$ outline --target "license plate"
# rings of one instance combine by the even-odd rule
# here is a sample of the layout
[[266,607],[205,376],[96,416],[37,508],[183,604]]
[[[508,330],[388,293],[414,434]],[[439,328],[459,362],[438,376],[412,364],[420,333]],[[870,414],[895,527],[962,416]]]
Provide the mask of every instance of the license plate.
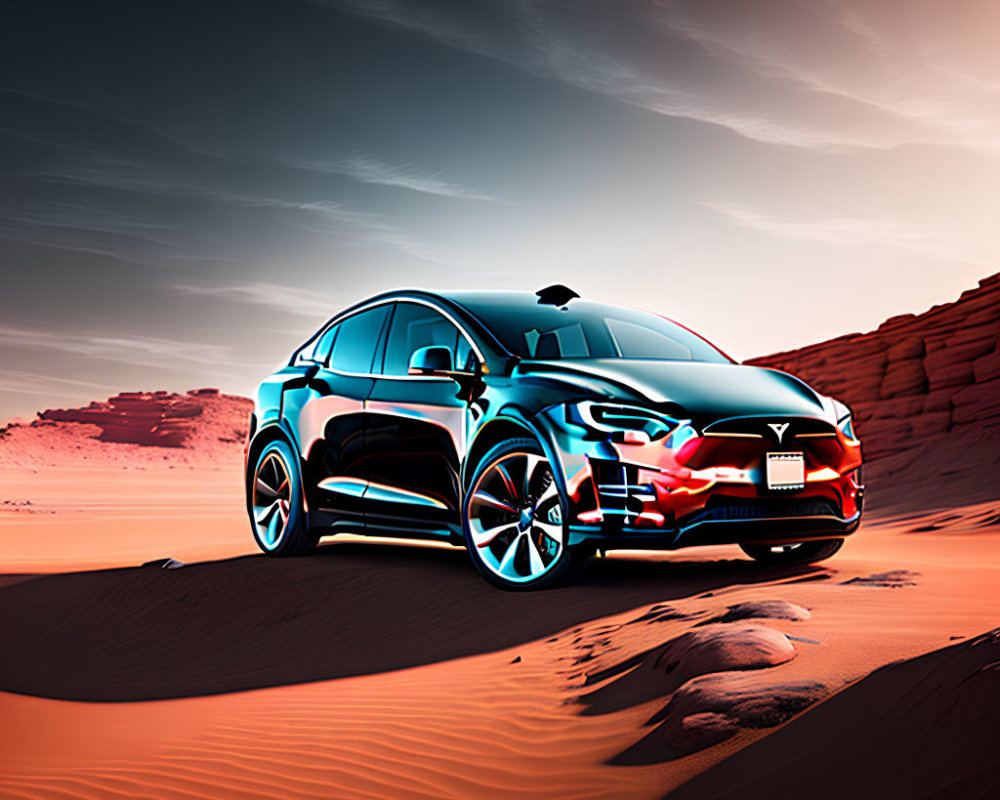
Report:
[[805,480],[804,454],[800,452],[772,452],[767,454],[766,471],[767,485],[769,489],[797,489],[804,488]]

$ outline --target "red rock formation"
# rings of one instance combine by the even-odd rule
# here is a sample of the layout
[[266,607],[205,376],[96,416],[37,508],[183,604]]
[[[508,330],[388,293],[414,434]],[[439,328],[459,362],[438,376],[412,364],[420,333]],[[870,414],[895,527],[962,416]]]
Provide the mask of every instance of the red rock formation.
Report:
[[799,376],[819,390],[851,405],[869,466],[870,496],[881,504],[894,504],[909,492],[927,490],[926,502],[933,505],[937,499],[960,494],[964,500],[1000,498],[1000,273],[980,281],[978,288],[964,292],[956,302],[936,306],[921,315],[908,314],[889,318],[875,332],[852,334],[795,350],[753,359],[746,363],[776,368]]
[[195,419],[202,414],[204,404],[199,390],[185,395],[162,393],[125,392],[110,398],[105,402],[93,402],[84,409],[51,409],[38,413],[42,420],[96,425],[102,429],[97,439],[108,442],[133,443],[147,446],[184,447],[194,430]]
[[158,464],[168,466],[197,464],[221,467],[240,463],[253,401],[243,397],[221,394],[215,389],[197,389],[181,395],[164,392],[126,392],[79,409],[52,409],[42,412],[32,421],[13,421],[0,428],[0,466],[38,468],[56,466],[137,466]]

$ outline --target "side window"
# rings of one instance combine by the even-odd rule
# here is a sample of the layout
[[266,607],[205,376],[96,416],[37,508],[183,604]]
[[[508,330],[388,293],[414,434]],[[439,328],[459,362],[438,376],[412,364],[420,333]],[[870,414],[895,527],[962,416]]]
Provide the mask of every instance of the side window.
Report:
[[451,350],[453,358],[458,364],[462,364],[456,357],[456,350],[460,336],[457,328],[441,314],[429,307],[413,303],[400,302],[396,307],[389,334],[384,363],[383,373],[387,375],[407,375],[410,357],[419,348],[429,346],[445,346]]
[[314,337],[310,343],[302,348],[298,353],[295,359],[295,364],[300,364],[323,363],[329,353],[330,347],[337,330],[337,326],[333,326],[319,335]]
[[339,323],[329,363],[331,368],[342,372],[358,374],[367,374],[371,372],[373,358],[379,341],[379,336],[389,309],[387,304],[357,314]]
[[326,363],[331,351],[332,344],[340,327],[339,325],[334,325],[327,329],[320,337],[317,342],[312,355],[312,360],[322,364]]

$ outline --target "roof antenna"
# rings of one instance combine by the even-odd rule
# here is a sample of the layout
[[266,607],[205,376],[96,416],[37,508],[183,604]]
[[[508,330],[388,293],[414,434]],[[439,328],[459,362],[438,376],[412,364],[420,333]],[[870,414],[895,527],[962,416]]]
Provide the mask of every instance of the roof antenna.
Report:
[[556,284],[541,289],[536,292],[539,304],[550,305],[561,307],[567,305],[570,300],[581,296],[571,289],[561,284]]

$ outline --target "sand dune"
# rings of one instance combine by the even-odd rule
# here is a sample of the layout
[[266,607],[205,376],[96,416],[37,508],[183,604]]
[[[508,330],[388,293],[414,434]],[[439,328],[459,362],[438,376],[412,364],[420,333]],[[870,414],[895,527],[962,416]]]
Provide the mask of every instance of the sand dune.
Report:
[[[271,688],[157,702],[89,703],[0,694],[4,725],[0,743],[0,794],[49,798],[57,786],[76,796],[112,796],[115,789],[156,797],[656,797],[767,733],[782,717],[760,718],[735,709],[726,726],[700,726],[712,735],[701,739],[693,714],[721,714],[717,706],[675,716],[677,689],[711,678],[726,699],[778,696],[806,683],[822,685],[825,697],[891,660],[912,657],[987,628],[1000,610],[995,590],[1000,541],[953,531],[950,564],[938,564],[940,536],[923,533],[894,565],[917,579],[898,588],[853,580],[886,572],[884,551],[905,535],[899,527],[878,527],[830,568],[805,573],[754,575],[751,562],[726,560],[730,552],[720,548],[700,558],[609,559],[597,563],[580,589],[525,596],[527,605],[496,605],[522,596],[478,591],[461,577],[460,552],[381,545],[384,553],[330,551],[295,563],[291,572],[266,575],[270,560],[251,558],[172,570],[134,569],[100,587],[101,573],[41,577],[0,588],[0,608],[24,608],[53,595],[60,601],[35,617],[36,633],[7,626],[2,636],[25,655],[5,665],[0,687],[8,691],[11,680],[34,681],[33,692],[79,697],[130,693],[132,697],[228,690],[233,675]],[[214,594],[190,608],[178,604],[178,580],[194,581],[200,571]],[[351,570],[363,574],[370,585],[363,594],[332,605],[333,587]],[[471,653],[477,627],[495,631],[505,648]],[[301,666],[327,665],[319,677],[354,671],[357,676],[308,682]],[[50,591],[59,581],[93,581],[87,590]],[[638,693],[628,680],[643,663],[651,673]],[[412,608],[393,600],[381,610],[378,599],[404,590]],[[377,621],[391,607],[398,627],[382,630]],[[732,632],[727,654],[707,644]],[[680,726],[688,745],[678,749],[673,726]],[[293,640],[280,631],[303,618]],[[601,599],[581,609],[584,589]],[[45,619],[56,627],[50,635],[36,632]],[[73,596],[95,619],[72,609]],[[424,665],[398,669],[416,655]],[[378,555],[390,560],[384,570],[371,561]]]
[[1000,720],[995,712],[1000,705],[1000,628],[968,641],[898,664],[883,667],[775,733],[754,744],[670,794],[671,800],[710,800],[767,798],[793,796],[805,785],[813,798],[840,798],[848,796],[922,798],[980,800],[1000,796],[1000,775],[996,768],[996,744],[1000,739]]
[[74,700],[140,700],[219,693],[388,671],[498,650],[558,633],[569,627],[656,601],[812,572],[809,568],[758,568],[749,561],[678,562],[606,559],[593,564],[588,581],[544,597],[492,590],[470,567],[466,553],[457,549],[334,541],[306,560],[274,560],[259,556],[191,565],[174,570],[146,567],[45,576],[0,589],[0,637],[18,657],[0,660],[0,690]]

